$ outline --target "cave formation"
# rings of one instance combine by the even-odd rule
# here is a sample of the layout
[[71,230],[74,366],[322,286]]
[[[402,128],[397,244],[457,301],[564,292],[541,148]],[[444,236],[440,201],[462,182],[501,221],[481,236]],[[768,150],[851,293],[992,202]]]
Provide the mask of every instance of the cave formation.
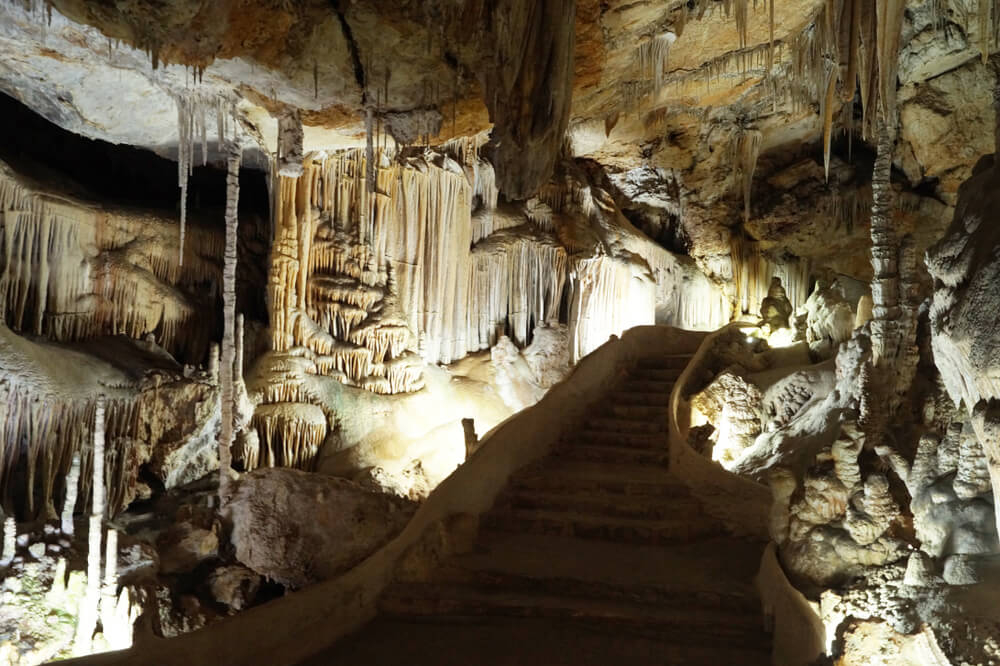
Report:
[[1000,664],[1000,552],[995,505],[1000,486],[1000,163],[1000,4],[993,0],[602,0],[92,0],[5,0],[0,18],[0,663],[24,665],[67,659],[84,664],[725,664]]

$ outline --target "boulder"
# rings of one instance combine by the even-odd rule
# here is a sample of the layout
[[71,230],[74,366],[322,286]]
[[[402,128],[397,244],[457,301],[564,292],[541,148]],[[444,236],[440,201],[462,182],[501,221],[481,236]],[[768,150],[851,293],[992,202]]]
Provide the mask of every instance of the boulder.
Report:
[[298,588],[332,577],[353,567],[390,540],[403,529],[412,514],[414,505],[409,501],[368,490],[349,480],[285,468],[263,468],[242,477],[226,510],[232,525],[231,540],[238,560],[256,572],[289,587]]

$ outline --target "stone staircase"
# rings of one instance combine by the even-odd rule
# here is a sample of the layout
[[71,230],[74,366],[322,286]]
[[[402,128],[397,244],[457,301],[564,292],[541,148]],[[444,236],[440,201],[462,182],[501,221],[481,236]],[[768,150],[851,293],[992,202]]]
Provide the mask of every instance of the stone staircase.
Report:
[[770,644],[752,582],[765,543],[732,538],[718,521],[707,515],[685,484],[668,470],[667,419],[670,391],[690,357],[672,356],[640,361],[592,412],[578,431],[567,433],[552,455],[518,472],[481,522],[477,545],[471,552],[446,559],[425,582],[396,582],[381,597],[379,617],[358,633],[342,640],[308,664],[483,664],[490,665],[619,664],[750,665],[770,663]]

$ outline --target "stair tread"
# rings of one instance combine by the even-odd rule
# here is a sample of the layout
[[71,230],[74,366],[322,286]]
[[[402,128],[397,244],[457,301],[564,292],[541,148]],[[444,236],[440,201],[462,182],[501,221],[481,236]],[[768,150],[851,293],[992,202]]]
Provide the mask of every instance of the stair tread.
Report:
[[600,463],[554,458],[530,472],[522,473],[515,477],[515,481],[535,478],[542,476],[549,478],[570,478],[584,480],[603,480],[656,483],[687,488],[683,480],[665,468],[626,463]]
[[682,511],[692,515],[699,513],[701,505],[697,499],[690,495],[686,488],[678,488],[678,495],[659,498],[639,495],[627,495],[597,491],[587,491],[589,492],[521,489],[510,490],[501,495],[500,502],[525,501],[541,504],[549,503],[555,505],[576,504],[598,506],[605,504],[613,509],[622,510],[645,510]]
[[657,456],[670,457],[667,447],[655,448],[642,448],[616,445],[612,444],[595,444],[586,443],[565,445],[559,448],[554,452],[557,457],[571,457],[575,454],[582,453],[596,453],[605,454],[610,456],[615,455],[621,456],[623,462],[629,461],[632,457],[641,456]]
[[527,519],[561,521],[592,525],[611,526],[657,529],[680,526],[689,526],[693,528],[707,527],[719,524],[709,517],[704,515],[704,520],[695,522],[683,517],[654,519],[603,515],[569,510],[549,509],[505,508],[497,514],[489,515],[508,515]]
[[682,645],[668,636],[637,636],[624,634],[616,627],[606,628],[592,622],[550,618],[458,617],[439,617],[431,623],[418,619],[378,618],[361,630],[305,662],[303,666],[406,663],[415,666],[466,666],[471,663],[487,666],[605,666],[609,664],[626,664],[668,666],[717,666],[721,664],[739,664],[743,666],[764,666],[771,663],[767,648],[733,647],[716,640],[703,645]]
[[760,614],[747,611],[696,607],[677,608],[612,599],[598,599],[576,596],[489,589],[483,590],[468,585],[440,583],[396,583],[385,591],[379,605],[384,609],[395,601],[407,599],[425,599],[445,609],[460,604],[476,604],[476,609],[488,615],[502,609],[525,609],[532,615],[544,616],[563,612],[573,617],[630,621],[643,624],[681,624],[687,627],[702,626],[720,631],[729,630],[739,634],[741,629],[762,633]]
[[482,534],[476,551],[448,559],[448,565],[475,569],[488,570],[537,579],[569,579],[583,582],[611,584],[623,587],[650,586],[680,590],[701,590],[734,596],[755,597],[755,592],[750,582],[756,573],[764,546],[763,542],[725,537],[714,537],[695,542],[653,546],[641,544],[580,539],[562,536],[508,533],[485,530]]

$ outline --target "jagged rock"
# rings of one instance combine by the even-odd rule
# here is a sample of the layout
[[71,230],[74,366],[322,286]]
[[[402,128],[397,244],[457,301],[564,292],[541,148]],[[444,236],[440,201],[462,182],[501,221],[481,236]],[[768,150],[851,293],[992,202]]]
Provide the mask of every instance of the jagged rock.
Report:
[[240,611],[253,603],[261,584],[261,576],[245,567],[237,565],[231,565],[218,568],[211,572],[208,577],[209,590],[216,601],[234,611]]
[[139,541],[135,541],[131,543],[122,543],[119,548],[117,566],[118,578],[120,585],[134,585],[149,581],[155,578],[159,570],[159,553],[152,545]]
[[903,87],[900,92],[900,140],[912,149],[914,158],[912,162],[904,162],[903,167],[912,183],[918,183],[926,179],[938,179],[937,189],[946,200],[954,203],[961,184],[969,178],[973,167],[980,158],[993,150],[992,129],[995,125],[993,95],[995,76],[991,68],[975,59],[931,79],[922,85]]
[[821,281],[817,281],[815,288],[804,306],[807,314],[806,323],[806,339],[813,351],[827,356],[842,342],[846,341],[850,336],[854,326],[855,314],[836,285],[827,285]]
[[179,381],[157,387],[147,408],[141,411],[138,436],[141,440],[155,443],[152,447],[149,469],[168,490],[201,478],[218,469],[217,437],[220,424],[219,397],[218,387],[205,383],[189,381]]
[[355,565],[399,532],[412,515],[412,506],[409,502],[363,489],[352,481],[282,468],[258,469],[242,477],[226,509],[232,526],[231,540],[238,560],[256,572],[289,587],[298,588],[335,575]]
[[159,553],[160,571],[167,574],[190,572],[201,563],[218,555],[219,543],[217,529],[206,528],[184,521],[172,526],[157,538],[157,549]]
[[743,369],[736,366],[717,376],[710,385],[691,398],[692,405],[718,429],[716,442],[713,447],[713,456],[725,466],[738,459],[744,450],[753,444],[762,427],[763,400],[761,389],[743,375]]

